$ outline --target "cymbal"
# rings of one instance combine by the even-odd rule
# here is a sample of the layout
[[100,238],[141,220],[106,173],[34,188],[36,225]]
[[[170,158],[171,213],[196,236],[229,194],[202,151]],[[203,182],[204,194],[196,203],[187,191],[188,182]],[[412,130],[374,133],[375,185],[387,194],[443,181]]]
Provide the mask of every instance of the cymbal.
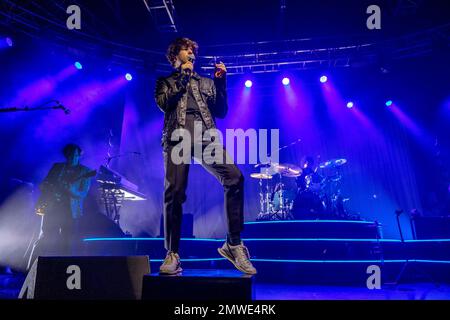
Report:
[[321,169],[328,168],[335,168],[344,165],[346,162],[347,164],[347,159],[343,158],[339,159],[334,159],[324,162],[319,165]]
[[272,179],[272,175],[264,173],[253,173],[249,176],[251,176],[251,178],[260,179]]
[[299,167],[295,165],[291,164],[274,164],[275,171],[285,177],[297,177],[301,175],[302,173],[302,169]]
[[343,159],[339,159],[335,160],[335,164],[336,166],[340,166],[346,163],[347,163],[347,159],[341,158]]

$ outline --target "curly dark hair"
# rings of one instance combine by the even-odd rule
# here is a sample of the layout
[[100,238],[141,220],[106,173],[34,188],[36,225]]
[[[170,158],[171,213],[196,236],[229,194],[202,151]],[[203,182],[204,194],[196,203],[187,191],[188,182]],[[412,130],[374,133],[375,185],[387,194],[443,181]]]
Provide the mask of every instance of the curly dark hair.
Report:
[[166,57],[171,65],[173,66],[175,65],[176,57],[179,53],[182,48],[191,48],[196,56],[197,56],[199,46],[196,42],[188,38],[177,38],[170,44],[168,48],[166,53]]

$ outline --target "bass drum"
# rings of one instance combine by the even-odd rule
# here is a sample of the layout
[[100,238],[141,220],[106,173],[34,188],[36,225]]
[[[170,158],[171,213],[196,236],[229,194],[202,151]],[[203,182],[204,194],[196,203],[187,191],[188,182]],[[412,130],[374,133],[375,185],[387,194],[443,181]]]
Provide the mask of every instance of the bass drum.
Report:
[[298,193],[293,203],[292,211],[293,217],[297,220],[302,220],[319,219],[323,217],[325,213],[326,209],[326,205],[322,198],[320,197],[318,193],[308,190]]

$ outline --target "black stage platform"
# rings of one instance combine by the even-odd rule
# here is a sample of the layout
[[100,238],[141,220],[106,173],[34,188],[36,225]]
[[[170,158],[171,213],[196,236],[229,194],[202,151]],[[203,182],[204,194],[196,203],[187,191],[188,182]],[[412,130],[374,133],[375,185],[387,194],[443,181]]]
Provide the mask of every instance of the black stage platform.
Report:
[[[382,226],[374,222],[367,221],[323,220],[302,220],[298,221],[246,222],[243,240],[249,250],[255,265],[258,270],[257,281],[300,283],[344,284],[348,283],[365,285],[367,267],[374,264],[380,266],[383,273],[382,282],[393,281],[406,262],[409,261],[403,280],[424,280],[422,275],[417,275],[410,270],[416,265],[431,272],[434,278],[443,281],[449,280],[450,271],[450,239],[416,240],[407,240],[403,242],[397,239],[382,239]],[[89,238],[84,240],[88,254],[133,255],[150,255],[151,270],[156,272],[165,254],[163,238]],[[223,239],[182,238],[180,248],[183,269],[233,269],[232,264],[221,257],[216,250],[223,244]]]
[[224,269],[226,270],[210,269],[188,269],[177,275],[162,275],[155,273],[145,276],[144,275],[142,300],[254,300],[253,282],[254,276],[244,274],[236,270]]

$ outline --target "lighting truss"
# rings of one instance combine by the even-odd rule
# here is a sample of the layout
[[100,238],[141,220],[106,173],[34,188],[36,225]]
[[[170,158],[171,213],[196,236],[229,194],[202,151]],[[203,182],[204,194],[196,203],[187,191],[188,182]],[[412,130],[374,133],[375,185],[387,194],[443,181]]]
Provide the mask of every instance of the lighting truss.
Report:
[[[442,26],[378,42],[353,38],[342,41],[340,45],[338,39],[304,39],[273,42],[268,42],[233,44],[229,46],[215,46],[209,50],[219,52],[223,50],[238,52],[238,54],[208,55],[199,57],[197,62],[205,72],[212,72],[214,68],[214,63],[221,61],[227,65],[228,75],[250,73],[276,72],[286,70],[299,70],[321,68],[335,68],[370,65],[379,62],[381,57],[390,60],[397,60],[430,54],[435,48],[433,41],[436,37],[450,39],[450,23]],[[286,50],[268,50],[268,48],[289,48]],[[204,52],[209,48],[203,47]]]
[[172,0],[143,0],[145,5],[147,9],[150,13],[158,30],[161,32],[172,33],[177,33],[178,29],[175,20],[175,7]]

